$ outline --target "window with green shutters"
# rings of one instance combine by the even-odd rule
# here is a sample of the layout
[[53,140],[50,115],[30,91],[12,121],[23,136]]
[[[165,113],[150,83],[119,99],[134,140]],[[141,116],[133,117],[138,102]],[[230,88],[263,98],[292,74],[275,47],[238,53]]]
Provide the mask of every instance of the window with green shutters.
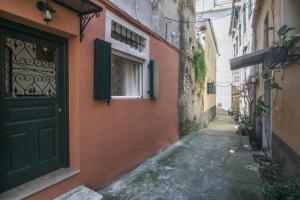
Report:
[[[148,66],[147,73],[143,73],[142,61],[129,55],[125,55],[125,54],[112,49],[111,43],[98,39],[96,39],[94,43],[94,99],[99,100],[108,101],[113,98],[120,97],[128,98],[132,97],[139,98],[143,98],[142,91],[145,90],[149,95],[150,99],[157,99],[159,96],[159,66],[157,61],[153,60],[150,61]],[[149,80],[149,85],[145,86],[142,83],[143,78]]]

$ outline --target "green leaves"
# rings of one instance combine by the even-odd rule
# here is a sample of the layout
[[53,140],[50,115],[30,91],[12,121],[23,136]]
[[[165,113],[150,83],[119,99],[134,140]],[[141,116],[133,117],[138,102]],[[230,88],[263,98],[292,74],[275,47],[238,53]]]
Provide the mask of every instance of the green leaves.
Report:
[[278,30],[274,27],[270,27],[269,29],[270,31],[274,31],[277,35],[279,39],[279,42],[274,42],[275,45],[278,46],[276,45],[282,46],[288,48],[292,47],[293,43],[293,41],[289,35],[290,32],[296,29],[295,27],[290,27],[286,25],[282,25]]
[[259,99],[257,104],[255,108],[255,113],[257,116],[261,116],[265,113],[267,113],[269,106],[266,105],[263,101]]
[[205,60],[205,55],[204,51],[199,44],[199,47],[196,49],[195,50],[193,58],[193,64],[195,72],[195,77],[196,81],[200,83],[203,87],[204,82],[207,72],[207,70]]
[[281,88],[278,83],[274,82],[273,82],[270,87],[270,89],[282,90],[282,86]]

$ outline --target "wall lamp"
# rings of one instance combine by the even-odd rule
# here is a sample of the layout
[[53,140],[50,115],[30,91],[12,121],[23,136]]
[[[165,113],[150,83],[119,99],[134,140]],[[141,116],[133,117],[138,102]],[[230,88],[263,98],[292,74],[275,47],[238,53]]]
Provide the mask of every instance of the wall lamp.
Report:
[[39,11],[40,9],[42,16],[43,20],[47,23],[51,21],[53,17],[53,13],[57,12],[49,5],[49,4],[48,0],[45,1],[47,2],[39,1],[37,2],[36,5]]

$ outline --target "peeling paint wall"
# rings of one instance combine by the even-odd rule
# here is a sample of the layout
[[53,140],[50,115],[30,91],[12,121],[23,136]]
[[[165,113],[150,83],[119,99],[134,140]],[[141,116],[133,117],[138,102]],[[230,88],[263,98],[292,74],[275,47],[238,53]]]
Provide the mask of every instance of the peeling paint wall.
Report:
[[179,20],[178,8],[179,6],[179,0],[109,0],[113,3],[128,14],[140,22],[145,25],[165,39],[171,44],[177,47],[179,46],[179,23],[175,21],[171,21],[166,18],[172,19]]

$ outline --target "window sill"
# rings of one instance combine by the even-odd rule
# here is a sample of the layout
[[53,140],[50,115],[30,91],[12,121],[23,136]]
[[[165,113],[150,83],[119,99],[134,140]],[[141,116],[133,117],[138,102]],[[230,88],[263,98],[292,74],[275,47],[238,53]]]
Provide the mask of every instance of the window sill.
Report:
[[145,99],[140,96],[112,96],[112,98],[111,96],[112,100],[138,100],[136,99],[140,100]]
[[81,171],[79,170],[74,170],[70,168],[62,168],[55,171],[38,178],[26,183],[11,189],[7,191],[0,194],[0,199],[23,199],[54,185],[64,180],[76,175]]

